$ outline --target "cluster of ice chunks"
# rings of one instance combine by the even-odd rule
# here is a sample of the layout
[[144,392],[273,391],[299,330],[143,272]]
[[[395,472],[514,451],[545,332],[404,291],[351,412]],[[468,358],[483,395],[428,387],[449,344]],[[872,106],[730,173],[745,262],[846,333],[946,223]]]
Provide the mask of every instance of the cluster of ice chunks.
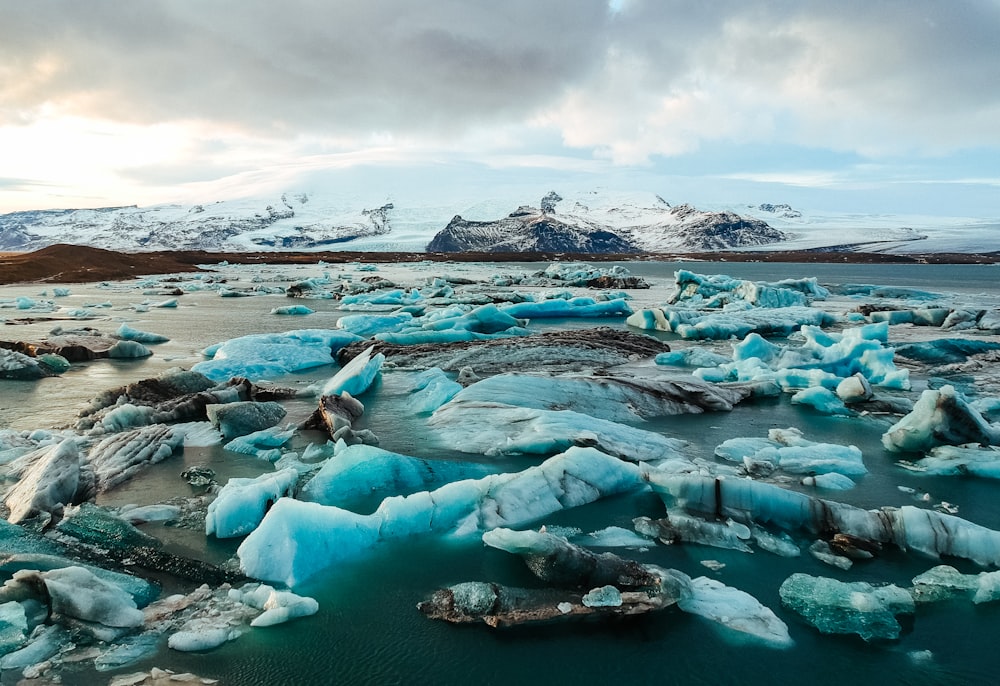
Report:
[[791,279],[773,283],[753,282],[722,275],[702,275],[679,269],[675,274],[675,291],[668,306],[638,311],[626,320],[627,324],[641,329],[673,332],[687,339],[715,339],[742,338],[753,332],[768,335],[787,335],[805,325],[828,326],[836,321],[836,317],[820,309],[809,307],[811,300],[825,298],[830,293],[813,279]]
[[788,473],[815,475],[837,473],[847,477],[858,477],[867,473],[861,451],[853,445],[818,443],[805,439],[801,431],[794,428],[768,430],[768,438],[734,438],[725,441],[715,449],[715,455],[728,461],[742,463],[749,474],[761,472],[763,462],[765,471],[780,469]]
[[643,488],[638,467],[591,448],[572,448],[536,466],[516,473],[490,475],[480,479],[452,482],[434,490],[387,498],[371,515],[361,515],[344,509],[286,498],[279,499],[266,515],[258,528],[243,541],[238,551],[241,567],[248,575],[261,580],[281,582],[291,587],[339,562],[356,558],[385,541],[430,533],[466,535],[501,526],[515,526],[531,522],[554,512],[592,502],[602,497]]

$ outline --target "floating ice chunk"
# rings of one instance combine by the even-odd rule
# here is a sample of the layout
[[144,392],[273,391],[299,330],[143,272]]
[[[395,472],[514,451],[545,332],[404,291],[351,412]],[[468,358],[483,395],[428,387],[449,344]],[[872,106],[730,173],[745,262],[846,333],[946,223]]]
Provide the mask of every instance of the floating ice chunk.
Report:
[[276,581],[292,586],[339,562],[358,557],[384,541],[431,533],[467,535],[498,527],[518,527],[563,509],[588,503],[603,497],[640,488],[643,484],[637,467],[590,448],[573,448],[538,465],[518,473],[491,475],[481,479],[454,482],[429,492],[420,492],[409,496],[387,498],[371,515],[360,515],[343,509],[283,498],[270,510],[259,527],[244,540],[238,551],[241,567],[249,575],[265,581]]
[[433,412],[456,396],[464,388],[461,384],[448,378],[443,371],[435,367],[421,373],[418,381],[411,392],[408,404],[413,412],[419,414],[428,414]]
[[0,379],[31,380],[45,377],[51,374],[44,366],[40,365],[38,360],[22,353],[0,347]]
[[373,348],[369,347],[363,352],[355,357],[337,372],[322,388],[321,395],[326,396],[334,396],[346,392],[355,397],[359,396],[369,388],[381,370],[385,357],[382,353],[372,355]]
[[746,388],[722,387],[692,379],[681,380],[639,376],[611,375],[597,377],[573,374],[558,375],[510,373],[492,376],[469,386],[456,395],[451,403],[495,403],[542,410],[570,410],[609,421],[634,422],[653,417],[711,411],[728,411],[750,394]]
[[268,511],[280,498],[291,495],[298,480],[298,472],[293,469],[284,469],[275,473],[262,475],[256,478],[231,478],[219,492],[215,500],[209,504],[206,519],[206,535],[214,535],[219,538],[230,538],[244,535],[255,529]]
[[272,401],[264,402],[242,401],[223,404],[211,404],[206,407],[206,412],[211,423],[218,427],[225,439],[229,440],[274,426],[284,418],[287,410],[279,403]]
[[97,491],[103,492],[111,489],[130,479],[149,466],[170,457],[182,444],[184,435],[165,425],[154,425],[122,433],[113,434],[102,440],[89,451],[88,458],[97,480]]
[[585,535],[578,540],[592,547],[615,547],[638,548],[646,548],[652,543],[650,539],[622,527],[612,526]]
[[749,460],[757,462],[764,461],[790,473],[805,474],[823,474],[834,472],[847,476],[860,476],[867,473],[862,454],[858,447],[813,442],[806,439],[798,429],[789,428],[781,430],[771,429],[767,439],[747,438],[730,439],[717,446],[715,456],[734,462]]
[[282,456],[279,448],[287,443],[295,435],[295,428],[282,430],[278,425],[242,436],[238,436],[224,445],[223,449],[240,454],[251,455],[259,459],[273,462]]
[[655,520],[645,517],[636,518],[633,522],[638,533],[656,538],[666,544],[683,543],[695,543],[718,548],[737,550],[743,552],[753,552],[747,543],[751,535],[748,527],[730,520],[726,523],[705,521],[676,512],[673,512],[663,518]]
[[28,643],[23,647],[0,657],[0,670],[21,670],[44,661],[57,654],[70,640],[70,633],[59,625],[50,625],[33,632]]
[[762,527],[755,525],[751,527],[751,535],[755,543],[763,550],[784,557],[798,557],[802,554],[799,546],[785,533],[776,535],[767,530]]
[[685,612],[707,618],[748,637],[752,637],[772,647],[787,648],[794,644],[789,634],[787,625],[776,616],[773,611],[763,605],[754,597],[740,590],[727,586],[716,580],[705,577],[693,578],[686,590],[678,601],[678,607]]
[[239,632],[235,628],[206,625],[194,628],[183,629],[172,634],[168,640],[168,647],[179,652],[195,652],[212,650],[239,636]]
[[345,447],[336,452],[303,488],[299,497],[303,500],[342,507],[374,495],[388,496],[423,490],[456,480],[482,477],[492,471],[486,466],[457,462],[424,459],[394,453],[372,446],[359,444]]
[[622,604],[622,596],[620,591],[613,585],[606,585],[591,590],[583,596],[582,601],[583,605],[587,607],[620,607]]
[[540,302],[523,302],[503,306],[502,311],[513,317],[535,319],[541,318],[629,316],[634,312],[625,299],[616,299],[600,302],[588,297],[576,297],[568,300],[558,299],[551,299]]
[[168,337],[158,334],[142,331],[123,323],[117,331],[117,336],[123,340],[136,341],[140,343],[148,343],[153,344],[167,342],[170,340]]
[[970,357],[1000,349],[1000,342],[988,340],[967,339],[959,338],[943,338],[934,340],[909,343],[897,346],[896,353],[903,357],[933,365],[953,364],[966,361]]
[[180,433],[183,437],[183,445],[186,447],[205,447],[222,444],[223,438],[220,431],[208,421],[194,421],[171,425],[174,431]]
[[152,522],[169,521],[178,519],[183,512],[179,506],[164,504],[154,504],[145,506],[127,505],[120,508],[118,514],[119,518],[133,525],[138,524]]
[[552,454],[573,446],[595,446],[610,454],[634,461],[662,460],[680,457],[684,442],[655,433],[568,410],[550,411],[485,402],[457,402],[453,401],[435,411],[428,423],[436,438],[449,447],[463,452],[487,455],[526,454]]
[[108,349],[107,356],[113,359],[132,359],[148,357],[154,354],[144,344],[131,340],[120,340]]
[[0,657],[21,648],[26,643],[28,635],[27,619],[24,607],[20,602],[14,601],[0,603]]
[[870,400],[873,396],[872,388],[867,378],[859,372],[842,380],[836,387],[836,395],[845,403],[849,403],[864,402]]
[[1000,532],[986,528],[955,516],[910,506],[869,511],[834,501],[823,500],[766,483],[745,479],[716,478],[688,475],[671,475],[648,470],[643,477],[661,497],[668,508],[681,507],[703,515],[730,517],[739,522],[770,524],[789,531],[801,529],[814,533],[842,533],[878,543],[892,543],[904,550],[912,549],[932,556],[947,555],[968,559],[983,565],[1000,565]]
[[300,305],[294,305],[292,306],[286,306],[274,308],[270,311],[270,314],[280,315],[301,316],[313,314],[315,311],[308,307]]
[[954,476],[964,476],[968,475],[996,479],[1000,479],[1000,447],[979,448],[948,446],[939,446],[932,449],[929,455],[913,463],[921,472],[931,475]]
[[393,332],[398,332],[411,325],[414,319],[413,315],[408,312],[397,312],[385,315],[375,315],[371,314],[351,315],[341,317],[337,323],[337,327],[363,337],[369,337],[378,333]]
[[821,386],[814,386],[797,392],[790,398],[793,404],[809,405],[822,414],[833,415],[848,415],[853,414],[835,393]]
[[911,412],[902,418],[881,437],[885,449],[896,452],[913,451],[926,451],[938,445],[960,445],[968,443],[978,443],[985,445],[1000,443],[1000,427],[990,423],[977,411],[950,385],[946,385],[937,390],[929,389],[924,391]]
[[877,586],[864,582],[847,583],[832,579],[796,573],[784,581],[779,589],[783,605],[794,611],[824,634],[857,634],[866,641],[898,639],[901,631],[897,616],[916,612],[913,597],[905,590],[893,585]]
[[910,591],[918,604],[960,597],[968,598],[977,604],[1000,600],[1000,572],[984,572],[977,574],[963,574],[953,567],[945,565],[938,565],[912,579],[913,587]]
[[76,438],[68,438],[57,444],[41,448],[18,459],[18,463],[25,465],[19,481],[6,493],[5,504],[9,510],[8,521],[17,524],[41,512],[56,514],[61,511],[63,506],[79,503],[93,495],[95,491],[95,477],[88,464],[81,456]]
[[132,595],[124,589],[100,578],[84,567],[70,566],[42,572],[27,570],[15,572],[10,583],[14,583],[37,587],[38,583],[44,583],[53,612],[70,617],[107,626],[128,628],[140,626],[143,622],[143,614],[137,607]]
[[312,598],[295,594],[289,591],[280,591],[264,584],[246,584],[243,588],[230,590],[229,598],[263,611],[265,611],[250,622],[250,627],[263,627],[277,625],[301,617],[309,616],[315,614],[319,608],[318,602]]
[[678,351],[657,354],[653,361],[658,365],[681,366],[710,367],[728,363],[732,360],[726,356],[701,348],[693,347]]
[[830,472],[825,474],[820,474],[813,476],[807,476],[802,479],[802,484],[828,490],[848,490],[854,488],[857,484],[850,478],[842,474],[834,472]]
[[275,377],[297,371],[334,363],[333,354],[342,347],[362,338],[346,331],[319,329],[303,329],[273,334],[255,334],[237,338],[211,346],[203,352],[209,360],[198,363],[191,368],[218,382],[234,377],[244,377],[252,380]]

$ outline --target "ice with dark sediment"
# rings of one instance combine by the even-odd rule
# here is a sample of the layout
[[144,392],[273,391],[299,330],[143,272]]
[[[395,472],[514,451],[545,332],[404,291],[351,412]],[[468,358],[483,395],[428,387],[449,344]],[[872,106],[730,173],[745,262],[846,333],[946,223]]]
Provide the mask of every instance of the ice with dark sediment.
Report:
[[[615,366],[648,358],[670,350],[669,345],[650,336],[604,327],[590,329],[546,332],[528,335],[528,330],[518,329],[523,335],[463,340],[441,343],[397,344],[380,341],[375,342],[375,350],[386,355],[388,362],[395,368],[418,369],[437,367],[445,371],[458,371],[469,366],[481,374],[507,372],[512,368],[530,370],[580,371]],[[368,346],[364,342],[345,347],[341,357],[353,357]]]
[[453,404],[491,402],[543,410],[568,409],[610,421],[633,422],[654,417],[713,411],[728,411],[750,394],[748,388],[724,387],[694,379],[673,379],[644,375],[611,374],[599,376],[576,374],[553,375],[544,374],[509,373],[489,377],[467,387],[451,399]]
[[210,422],[219,429],[225,439],[229,440],[273,427],[283,419],[287,411],[281,403],[274,401],[261,402],[251,401],[239,401],[225,404],[213,404],[206,406],[206,413]]
[[867,510],[843,503],[817,498],[772,484],[745,479],[661,474],[654,470],[646,470],[643,475],[669,508],[678,507],[702,516],[728,517],[738,522],[771,525],[790,532],[805,531],[815,535],[831,536],[840,533],[875,543],[890,543],[904,550],[913,550],[935,557],[945,555],[969,559],[981,565],[1000,565],[1000,532],[976,524],[952,515],[911,506]]
[[16,476],[18,480],[5,494],[4,502],[9,511],[8,521],[15,524],[41,513],[59,516],[65,506],[82,502],[92,497],[96,489],[96,481],[94,473],[81,450],[77,439],[70,437],[55,445],[44,447],[23,456],[10,465],[8,473]]
[[942,445],[932,448],[926,456],[914,462],[903,462],[902,466],[912,470],[929,475],[946,476],[972,476],[996,479],[1000,479],[1000,446],[979,447]]
[[938,389],[929,389],[924,391],[909,414],[903,417],[883,434],[882,443],[887,450],[898,452],[924,452],[941,445],[951,445],[956,446],[968,443],[978,443],[984,445],[1000,444],[1000,425],[988,422],[952,385],[946,385]]
[[784,429],[770,429],[767,438],[736,438],[727,440],[715,448],[715,455],[731,462],[743,463],[764,461],[788,473],[817,475],[834,472],[850,477],[862,476],[868,471],[864,464],[862,453],[856,446],[814,442],[805,438],[800,430],[791,427]]
[[292,495],[299,478],[298,472],[293,469],[284,469],[276,472],[263,474],[255,478],[231,478],[220,490],[213,501],[209,504],[205,522],[206,535],[214,535],[219,538],[230,538],[244,535],[255,529],[267,512],[280,498]]
[[591,448],[573,448],[521,472],[491,475],[479,479],[452,482],[434,490],[388,498],[370,515],[361,515],[341,508],[282,498],[272,507],[256,530],[245,539],[238,549],[241,569],[254,578],[293,586],[336,564],[357,558],[387,541],[431,534],[465,536],[498,527],[520,526],[555,512],[595,501],[600,498],[643,488],[638,467]]
[[158,463],[174,454],[182,446],[184,434],[162,424],[153,425],[110,435],[100,441],[87,452],[87,458],[96,478],[98,492],[108,491],[130,479],[151,465]]

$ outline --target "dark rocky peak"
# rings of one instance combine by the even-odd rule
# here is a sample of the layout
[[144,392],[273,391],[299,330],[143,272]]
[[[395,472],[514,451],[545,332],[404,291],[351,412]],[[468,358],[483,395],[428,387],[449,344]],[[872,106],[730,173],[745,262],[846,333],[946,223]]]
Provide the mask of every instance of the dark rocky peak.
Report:
[[557,203],[564,199],[554,191],[551,191],[541,199],[540,206],[543,213],[551,213],[555,212]]

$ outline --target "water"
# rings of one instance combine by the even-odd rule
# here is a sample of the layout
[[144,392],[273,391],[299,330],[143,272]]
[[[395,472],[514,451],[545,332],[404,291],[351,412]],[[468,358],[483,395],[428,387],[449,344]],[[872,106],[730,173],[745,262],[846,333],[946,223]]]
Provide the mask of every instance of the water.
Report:
[[[768,684],[779,683],[928,685],[994,683],[1000,660],[994,647],[1000,604],[976,607],[959,601],[921,609],[898,643],[868,645],[854,638],[822,636],[779,605],[778,585],[793,572],[904,585],[938,561],[894,550],[844,573],[805,556],[790,560],[759,552],[748,554],[696,546],[661,546],[619,553],[697,576],[708,575],[752,594],[787,622],[796,646],[786,651],[752,645],[703,619],[672,610],[632,621],[569,624],[495,631],[483,626],[453,626],[424,619],[414,606],[437,588],[462,581],[487,580],[518,586],[538,585],[518,559],[473,541],[457,543],[433,539],[385,546],[363,561],[330,570],[297,590],[320,600],[318,615],[273,628],[253,630],[210,654],[184,654],[166,650],[124,673],[157,666],[221,679],[224,684],[540,684],[567,683]],[[246,333],[332,327],[340,314],[332,301],[309,301],[316,314],[303,318],[268,315],[271,308],[288,303],[282,295],[225,300],[210,292],[183,295],[179,309],[135,313],[125,308],[144,299],[134,286],[72,286],[74,295],[56,302],[75,308],[87,302],[111,301],[89,325],[111,332],[124,320],[136,328],[169,335],[171,342],[155,347],[155,356],[143,361],[102,361],[76,366],[63,377],[34,382],[1,382],[0,428],[32,429],[69,425],[81,404],[99,391],[199,361],[202,347]],[[877,419],[852,420],[821,417],[782,398],[745,403],[732,412],[657,419],[642,426],[690,441],[688,455],[710,459],[715,445],[735,436],[764,436],[769,428],[799,427],[810,440],[857,444],[870,471],[856,489],[833,497],[867,508],[915,504],[914,498],[897,487],[907,486],[959,505],[961,516],[992,528],[1000,528],[999,485],[986,480],[928,478],[900,469],[879,443],[887,422]],[[872,283],[948,291],[956,302],[1000,304],[997,267],[917,265],[666,264],[642,262],[625,265],[655,284],[651,291],[636,292],[638,307],[664,301],[674,268],[760,279],[817,276],[822,283]],[[379,387],[363,397],[367,410],[364,420],[388,450],[436,458],[471,459],[437,446],[405,405],[405,374],[388,372]],[[190,448],[101,499],[101,504],[152,503],[187,490],[177,473],[194,464],[208,464],[224,478],[262,473],[268,465],[214,448]],[[545,523],[593,530],[613,525],[629,527],[634,516],[661,516],[663,506],[650,494],[620,496],[550,517]],[[154,524],[150,530],[174,550],[220,562],[232,555],[239,541],[216,541],[195,533]],[[421,264],[382,270],[385,275],[406,284],[440,274],[490,274],[489,266]],[[0,326],[0,336],[7,339],[41,337],[53,323]],[[324,267],[260,268],[277,281],[319,274]],[[105,684],[110,677],[79,667],[67,674],[64,683]],[[333,373],[325,368],[275,381],[300,388]],[[520,470],[537,460],[478,458],[506,471]],[[20,295],[38,296],[38,285],[0,289],[0,301]],[[532,323],[542,329],[607,323],[564,320]],[[304,417],[312,408],[302,401],[290,404],[290,421]],[[232,267],[226,274],[247,284],[252,271]],[[710,559],[726,563],[720,572],[711,572],[700,563]],[[543,265],[502,265],[497,271],[539,268]],[[910,653],[931,650],[930,662],[917,661]],[[979,571],[971,564],[949,560],[965,572]],[[23,314],[6,307],[0,314],[10,320]],[[319,436],[298,436],[297,448]],[[14,683],[13,675],[3,674],[2,683]]]

